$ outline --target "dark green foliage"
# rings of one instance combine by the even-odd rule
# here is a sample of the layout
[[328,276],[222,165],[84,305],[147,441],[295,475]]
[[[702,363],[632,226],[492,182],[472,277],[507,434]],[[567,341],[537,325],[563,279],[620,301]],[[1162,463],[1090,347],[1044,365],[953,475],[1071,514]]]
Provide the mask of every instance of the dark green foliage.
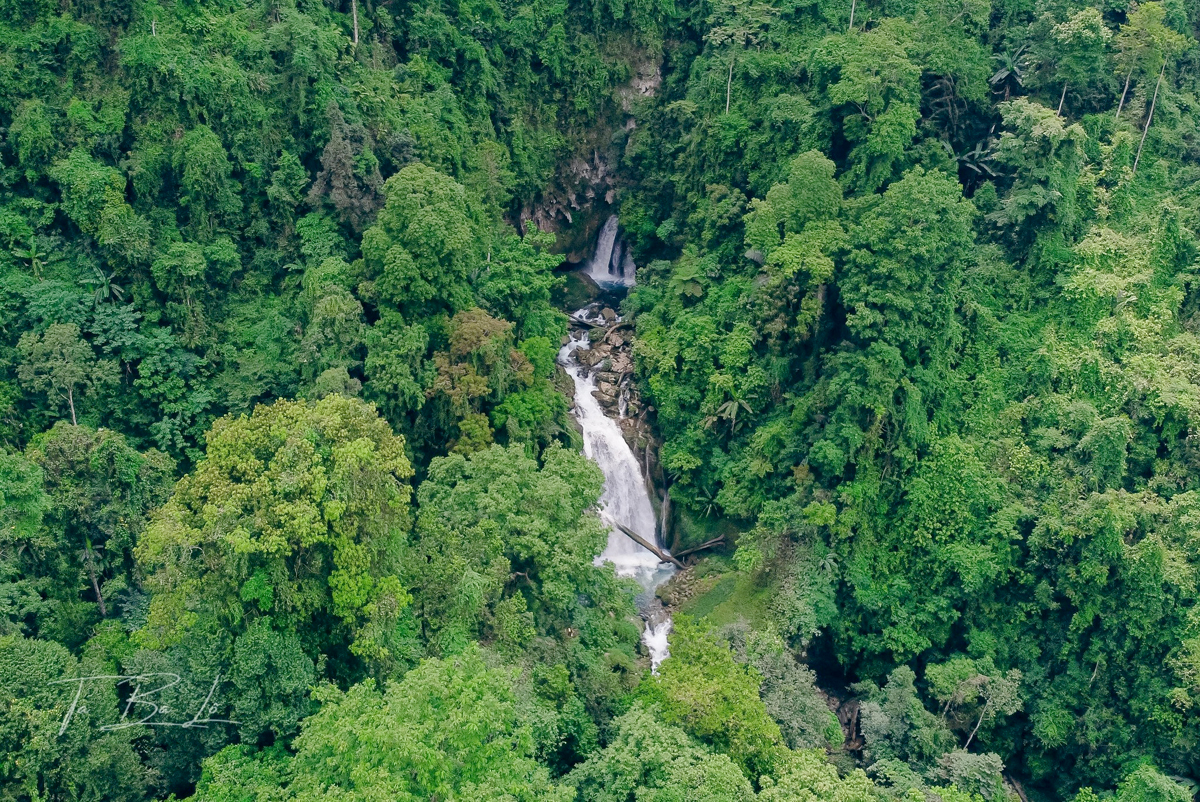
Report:
[[[1018,789],[1032,800],[1186,800],[1200,774],[1199,304],[1200,12],[1185,0],[505,1],[245,0],[0,1],[0,800],[339,799],[669,802],[897,799],[1000,802]],[[758,630],[677,619],[669,658],[653,676],[638,649],[633,586],[592,562],[607,536],[594,513],[601,477],[579,454],[554,365],[567,320],[551,303],[561,256],[615,209],[635,250],[638,283],[620,310],[633,325],[640,436],[657,441],[679,550],[725,532],[737,569],[694,605],[728,624],[742,603]],[[202,708],[237,724],[111,729],[135,692],[120,676],[180,674],[158,701],[175,721]],[[79,674],[104,675],[67,731],[56,729]]]
[[[672,482],[672,499],[696,515],[742,520],[737,564],[770,589],[779,632],[802,646],[830,650],[850,676],[890,688],[907,663],[914,671],[894,689],[869,693],[864,705],[907,690],[905,735],[868,737],[866,757],[897,793],[951,782],[993,798],[998,762],[1026,778],[1025,789],[1069,796],[1085,780],[1112,787],[1145,755],[1182,777],[1195,777],[1194,626],[1176,613],[1195,605],[1195,554],[1178,538],[1196,480],[1187,445],[1194,408],[1195,193],[1189,189],[1200,152],[1185,144],[1199,87],[1188,59],[1195,57],[1195,30],[1158,21],[1179,17],[1171,4],[850,2],[782,10],[756,27],[732,74],[726,38],[690,58],[690,72],[666,77],[663,94],[639,118],[624,155],[635,180],[621,211],[647,263],[624,309],[637,315],[639,370],[664,438],[662,462]],[[1133,160],[1143,132],[1151,162]],[[924,720],[926,710],[945,710],[944,725]],[[948,665],[966,671],[949,691]]]
[[720,634],[729,640],[738,660],[753,666],[762,678],[760,694],[767,711],[779,726],[785,743],[792,749],[809,749],[832,748],[842,745],[843,735],[839,720],[830,710],[815,684],[816,679],[812,671],[798,662],[780,638],[771,633],[755,632],[742,622],[725,627]]
[[4,529],[7,582],[6,626],[75,646],[86,640],[90,628],[105,619],[129,621],[129,613],[142,597],[132,552],[152,510],[162,504],[169,494],[173,468],[171,460],[158,451],[137,452],[120,433],[60,423],[37,437],[22,459],[6,455],[4,505],[8,513]]

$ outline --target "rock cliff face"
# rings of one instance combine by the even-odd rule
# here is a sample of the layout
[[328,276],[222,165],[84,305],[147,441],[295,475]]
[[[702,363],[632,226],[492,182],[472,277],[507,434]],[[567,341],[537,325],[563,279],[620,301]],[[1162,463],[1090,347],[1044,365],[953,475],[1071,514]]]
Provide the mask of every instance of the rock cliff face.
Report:
[[622,181],[619,168],[628,134],[635,127],[634,106],[639,100],[656,96],[662,85],[662,58],[648,55],[632,62],[630,80],[616,90],[614,108],[597,120],[593,129],[587,133],[571,157],[561,162],[538,198],[522,209],[514,221],[523,232],[529,225],[556,235],[556,248],[570,264],[578,264],[586,258],[588,250],[608,216],[615,212]]

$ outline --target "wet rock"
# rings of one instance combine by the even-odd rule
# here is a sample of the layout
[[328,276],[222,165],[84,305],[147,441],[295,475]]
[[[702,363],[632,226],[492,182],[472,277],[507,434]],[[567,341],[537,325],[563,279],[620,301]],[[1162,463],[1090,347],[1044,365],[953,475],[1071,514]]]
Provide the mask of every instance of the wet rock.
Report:
[[592,367],[605,360],[607,355],[599,352],[597,349],[580,349],[575,352],[577,358],[581,365],[588,367]]
[[618,374],[629,374],[633,372],[633,364],[631,356],[628,351],[621,351],[613,354],[611,358],[611,371]]
[[619,373],[608,371],[600,371],[595,374],[598,383],[604,383],[611,384],[615,386],[620,382],[621,377]]
[[556,304],[564,309],[580,309],[586,307],[596,301],[602,293],[601,288],[583,270],[572,270],[562,274],[564,278],[564,283],[553,291],[553,297]]
[[609,324],[615,323],[618,317],[616,312],[610,307],[604,307],[600,313],[604,320]]
[[597,381],[596,388],[593,394],[602,406],[615,406],[618,401],[619,391],[618,386],[610,382],[602,381]]

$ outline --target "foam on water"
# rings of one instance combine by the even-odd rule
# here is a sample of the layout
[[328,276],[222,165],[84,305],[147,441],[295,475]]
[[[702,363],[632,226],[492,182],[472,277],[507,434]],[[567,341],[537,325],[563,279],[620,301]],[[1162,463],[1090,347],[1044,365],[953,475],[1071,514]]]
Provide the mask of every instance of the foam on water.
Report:
[[[576,350],[590,348],[586,332],[578,332],[560,351],[558,360],[575,384],[575,414],[583,433],[585,455],[597,463],[606,478],[599,504],[602,518],[620,523],[650,541],[655,541],[657,529],[656,519],[639,462],[626,441],[617,422],[606,414],[593,394],[595,380],[575,357]],[[610,531],[606,548],[596,559],[596,564],[611,563],[619,576],[634,578],[644,590],[639,602],[647,619],[643,640],[650,654],[653,671],[668,655],[667,637],[671,629],[670,617],[660,609],[648,614],[655,589],[673,575],[674,566],[660,562],[657,556],[625,535],[614,526]],[[584,309],[572,316],[586,320]]]
[[607,220],[598,235],[595,251],[585,265],[585,272],[599,285],[631,287],[635,284],[636,266],[620,231],[618,217],[612,214]]

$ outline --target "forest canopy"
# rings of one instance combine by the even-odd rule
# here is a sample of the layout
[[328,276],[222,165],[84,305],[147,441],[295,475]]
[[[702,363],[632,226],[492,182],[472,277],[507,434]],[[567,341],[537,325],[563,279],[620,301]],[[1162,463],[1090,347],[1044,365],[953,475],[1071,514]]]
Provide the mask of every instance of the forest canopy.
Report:
[[[1200,3],[1173,0],[0,0],[0,802],[403,800],[606,802],[1006,802],[1186,802],[1200,787]],[[636,266],[636,284],[618,303],[644,459],[671,551],[690,554],[688,567],[658,592],[674,617],[669,657],[651,671],[635,584],[595,561],[609,534],[597,511],[605,476],[583,453],[558,355],[570,328],[565,286],[608,216],[616,213]]]

